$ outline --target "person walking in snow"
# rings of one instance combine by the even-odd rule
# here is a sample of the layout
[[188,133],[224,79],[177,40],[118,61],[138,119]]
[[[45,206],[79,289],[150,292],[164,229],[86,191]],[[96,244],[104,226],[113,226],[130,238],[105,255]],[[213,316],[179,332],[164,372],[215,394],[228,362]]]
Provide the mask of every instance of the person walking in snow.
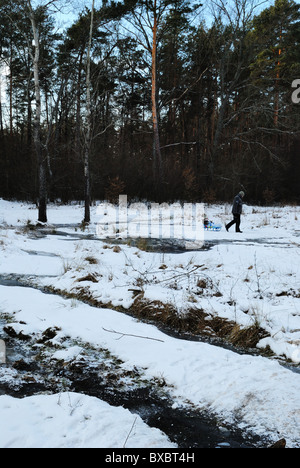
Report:
[[230,227],[234,225],[235,223],[236,227],[236,232],[241,233],[240,227],[242,210],[243,204],[243,199],[245,195],[244,191],[240,191],[235,197],[233,202],[232,213],[234,217],[234,219],[229,223],[224,227],[226,227],[226,231],[229,231]]

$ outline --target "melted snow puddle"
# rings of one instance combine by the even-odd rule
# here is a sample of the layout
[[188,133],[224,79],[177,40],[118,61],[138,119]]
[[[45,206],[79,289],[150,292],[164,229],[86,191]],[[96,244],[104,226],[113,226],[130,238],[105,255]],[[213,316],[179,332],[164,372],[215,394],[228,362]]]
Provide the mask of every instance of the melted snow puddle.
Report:
[[[38,231],[41,237],[45,237],[49,235],[57,236],[67,241],[82,240],[98,241],[108,243],[108,244],[119,245],[125,244],[133,247],[137,247],[141,241],[145,241],[145,249],[150,252],[157,253],[174,254],[178,253],[178,254],[195,251],[206,251],[218,245],[224,245],[228,244],[237,246],[242,245],[250,246],[261,245],[272,248],[272,247],[295,248],[294,244],[290,242],[285,238],[256,238],[252,239],[244,238],[237,239],[233,238],[224,238],[206,239],[204,236],[204,243],[200,248],[186,247],[191,244],[188,240],[184,240],[172,238],[121,238],[115,237],[101,238],[93,233],[83,233],[68,231],[58,231],[54,229],[43,228]],[[63,229],[73,227],[68,225],[58,225],[58,227]],[[300,232],[295,231],[294,235],[297,237],[300,236]]]

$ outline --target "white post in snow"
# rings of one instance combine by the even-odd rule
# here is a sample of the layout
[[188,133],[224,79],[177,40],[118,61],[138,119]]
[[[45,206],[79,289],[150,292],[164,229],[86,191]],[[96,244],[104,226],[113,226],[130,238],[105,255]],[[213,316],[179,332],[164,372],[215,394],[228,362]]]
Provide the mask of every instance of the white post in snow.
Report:
[[0,364],[5,364],[6,362],[6,346],[4,341],[2,340],[0,340]]

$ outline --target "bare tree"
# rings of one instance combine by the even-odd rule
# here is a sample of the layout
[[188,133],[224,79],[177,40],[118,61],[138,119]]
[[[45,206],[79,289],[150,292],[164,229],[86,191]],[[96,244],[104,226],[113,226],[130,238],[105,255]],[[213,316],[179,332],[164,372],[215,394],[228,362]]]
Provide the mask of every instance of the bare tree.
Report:
[[151,50],[152,64],[151,68],[152,70],[152,90],[151,94],[152,110],[152,116],[154,139],[153,155],[154,161],[154,171],[157,175],[157,181],[159,184],[162,180],[163,174],[162,158],[161,156],[160,139],[159,131],[158,112],[158,107],[157,98],[158,94],[157,85],[157,47],[158,43],[157,39],[158,29],[161,13],[161,5],[158,9],[157,0],[154,0],[153,7],[152,39],[152,52]]
[[[45,223],[47,220],[47,151],[44,151],[41,132],[41,118],[42,110],[41,95],[40,72],[40,59],[41,55],[40,50],[40,37],[38,25],[36,19],[36,10],[33,6],[31,0],[17,0],[24,13],[29,17],[31,23],[33,38],[33,52],[30,44],[28,49],[32,59],[33,67],[35,98],[34,136],[34,142],[38,165],[39,194],[38,209],[38,221]],[[44,8],[46,10],[51,7],[58,9],[59,0],[53,0],[41,2],[39,6]]]
[[94,22],[95,0],[92,0],[92,4],[90,26],[89,39],[87,53],[86,76],[86,132],[85,141],[84,164],[84,174],[85,196],[85,209],[84,222],[89,223],[91,218],[90,217],[90,206],[91,202],[90,185],[90,167],[89,162],[93,135],[92,134],[92,124],[91,93],[91,53],[93,32],[94,26]]
[[[224,28],[224,42],[220,45],[222,53],[220,54],[219,63],[218,81],[220,85],[220,94],[219,98],[216,102],[217,112],[217,118],[215,124],[215,128],[211,151],[211,158],[210,171],[212,176],[214,171],[215,160],[219,147],[223,131],[227,121],[238,117],[234,111],[232,116],[227,114],[229,103],[234,94],[245,88],[247,83],[242,77],[243,72],[247,64],[247,57],[245,53],[245,43],[252,19],[257,8],[268,1],[266,0],[233,0],[229,3],[224,0],[211,0],[211,5],[214,19],[216,23],[221,22]],[[236,56],[233,62],[233,50]]]
[[40,55],[40,44],[39,33],[35,17],[35,12],[32,7],[31,0],[27,0],[27,4],[34,40],[34,54],[32,54],[34,76],[35,96],[36,108],[34,122],[34,143],[38,162],[39,174],[39,209],[38,220],[41,222],[47,222],[47,187],[46,160],[43,152],[41,136],[41,92],[39,75]]

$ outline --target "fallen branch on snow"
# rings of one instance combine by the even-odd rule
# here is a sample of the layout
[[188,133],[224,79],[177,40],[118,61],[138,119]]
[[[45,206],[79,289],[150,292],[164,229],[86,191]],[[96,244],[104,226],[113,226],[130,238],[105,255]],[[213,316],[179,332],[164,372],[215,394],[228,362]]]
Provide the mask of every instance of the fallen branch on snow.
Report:
[[152,340],[160,342],[165,342],[162,340],[150,337],[136,335],[134,334],[128,334],[121,332],[117,332],[119,331],[104,329],[106,328],[102,327],[103,330],[107,332],[116,334],[121,335],[118,339],[118,340],[124,337],[125,336],[127,336],[139,338],[150,340]]

